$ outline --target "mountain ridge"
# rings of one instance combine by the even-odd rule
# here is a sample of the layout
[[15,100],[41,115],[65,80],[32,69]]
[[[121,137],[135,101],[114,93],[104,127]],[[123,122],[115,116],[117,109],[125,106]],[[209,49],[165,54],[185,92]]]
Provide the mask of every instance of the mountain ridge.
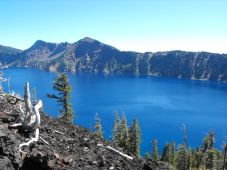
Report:
[[0,62],[8,64],[9,66],[24,67],[30,67],[50,71],[63,71],[76,73],[85,72],[98,74],[99,73],[108,75],[111,74],[122,74],[145,75],[151,75],[171,77],[191,79],[213,80],[218,81],[227,82],[227,54],[221,54],[205,52],[189,52],[180,50],[159,52],[147,52],[143,53],[131,51],[121,51],[116,48],[89,37],[86,37],[76,42],[72,43],[65,42],[63,43],[49,43],[38,39],[31,47],[23,51],[13,54],[8,54],[0,55]]
[[22,51],[22,50],[8,46],[6,46],[0,45],[0,54],[12,54],[17,53],[21,51]]
[[[184,50],[175,49],[173,50],[166,50],[154,51],[156,52],[150,51],[138,52],[134,50],[120,50],[117,48],[111,45],[109,45],[98,40],[94,39],[90,37],[85,37],[83,38],[82,38],[77,41],[70,43],[66,41],[65,42],[61,41],[63,42],[51,42],[39,39],[35,41],[32,45],[24,50],[19,49],[11,46],[5,45],[0,44],[0,48],[3,47],[11,48],[19,51],[19,52],[27,50],[33,46],[38,42],[42,42],[48,44],[65,44],[63,43],[70,44],[75,44],[79,42],[98,42],[104,45],[109,46],[118,50],[122,52],[131,52],[144,54],[149,53],[163,53],[175,51],[178,52],[188,52],[199,53],[203,53],[203,52],[205,53],[214,54],[227,55],[227,53],[223,53],[213,52],[201,50],[202,51]],[[1,50],[0,52],[1,54]]]

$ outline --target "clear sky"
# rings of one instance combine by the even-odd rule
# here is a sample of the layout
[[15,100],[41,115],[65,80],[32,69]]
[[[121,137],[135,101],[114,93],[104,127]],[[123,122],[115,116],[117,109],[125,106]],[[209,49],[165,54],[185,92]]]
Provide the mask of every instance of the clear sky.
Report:
[[90,37],[111,45],[121,50],[128,50],[144,52],[149,51],[182,50],[191,51],[206,51],[223,53],[227,53],[227,0],[110,0],[16,0],[0,0],[0,44],[25,49],[29,47],[38,39],[50,42],[74,42],[84,37]]

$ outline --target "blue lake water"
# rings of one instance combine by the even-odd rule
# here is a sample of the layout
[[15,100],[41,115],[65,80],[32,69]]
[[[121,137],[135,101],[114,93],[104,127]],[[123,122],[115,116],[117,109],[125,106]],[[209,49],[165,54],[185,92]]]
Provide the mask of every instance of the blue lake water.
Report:
[[[114,118],[113,111],[118,111],[120,115],[124,112],[130,125],[134,117],[137,118],[140,124],[142,140],[141,147],[141,153],[151,150],[150,140],[156,137],[160,150],[165,143],[175,141],[179,144],[183,141],[183,137],[182,124],[185,124],[187,129],[187,143],[192,147],[200,145],[204,136],[211,129],[215,129],[216,143],[216,147],[220,149],[225,136],[227,136],[227,84],[207,81],[199,81],[172,79],[167,78],[153,77],[114,76],[107,77],[98,75],[82,75],[68,74],[72,88],[71,101],[73,105],[73,109],[76,116],[74,122],[82,126],[92,129],[94,122],[94,118],[96,111],[100,115],[105,137],[109,140]],[[52,84],[55,74],[34,69],[23,69],[11,68],[4,71],[6,77],[11,76],[11,89],[23,95],[23,89],[25,81],[29,81],[31,88],[35,87],[37,90],[37,97],[43,100],[45,112],[52,116],[58,116],[58,106],[53,99],[46,98],[46,93],[53,93]],[[5,91],[7,91],[7,85],[5,84]]]

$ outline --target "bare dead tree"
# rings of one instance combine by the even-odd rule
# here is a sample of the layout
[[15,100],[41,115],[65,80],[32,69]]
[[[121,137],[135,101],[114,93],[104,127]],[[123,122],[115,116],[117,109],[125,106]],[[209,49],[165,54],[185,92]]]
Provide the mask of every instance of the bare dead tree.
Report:
[[39,110],[42,106],[42,102],[40,99],[37,104],[33,106],[30,97],[29,85],[28,81],[25,85],[24,92],[24,98],[25,112],[22,108],[21,102],[19,105],[20,106],[19,108],[21,113],[18,120],[19,122],[12,125],[10,126],[12,127],[16,127],[20,126],[26,131],[30,133],[35,132],[35,137],[33,137],[27,142],[23,143],[19,145],[19,150],[22,152],[21,148],[24,146],[27,146],[34,142],[37,142],[39,138],[39,126],[41,122]]
[[3,64],[0,63],[0,93],[2,93],[2,82],[6,82],[8,80],[5,78],[4,77],[2,70],[3,69],[6,67],[1,65]]

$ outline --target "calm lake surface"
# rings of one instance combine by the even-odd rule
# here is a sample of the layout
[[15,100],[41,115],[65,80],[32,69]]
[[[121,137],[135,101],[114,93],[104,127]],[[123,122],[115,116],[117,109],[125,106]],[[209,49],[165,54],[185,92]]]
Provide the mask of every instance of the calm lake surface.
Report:
[[[211,129],[215,129],[216,143],[216,147],[220,149],[225,136],[227,136],[227,84],[205,81],[180,80],[156,77],[111,76],[107,77],[98,75],[82,75],[68,74],[72,88],[71,99],[73,105],[73,109],[76,116],[74,122],[82,126],[92,129],[94,124],[94,117],[96,112],[99,113],[105,137],[109,140],[114,119],[113,111],[118,111],[120,116],[124,112],[127,118],[128,124],[131,124],[133,118],[137,118],[140,125],[142,138],[141,153],[151,150],[150,140],[156,137],[160,150],[166,142],[176,141],[179,145],[183,140],[182,124],[185,124],[187,129],[187,143],[192,147],[200,145],[204,136]],[[26,81],[30,81],[30,88],[36,87],[38,98],[42,99],[44,103],[44,111],[52,116],[58,116],[58,106],[55,101],[47,98],[46,93],[53,93],[52,84],[55,74],[34,69],[18,69],[11,68],[4,71],[6,77],[11,76],[11,87],[14,91],[23,95],[23,88]],[[7,90],[7,85],[4,85],[6,92]]]

